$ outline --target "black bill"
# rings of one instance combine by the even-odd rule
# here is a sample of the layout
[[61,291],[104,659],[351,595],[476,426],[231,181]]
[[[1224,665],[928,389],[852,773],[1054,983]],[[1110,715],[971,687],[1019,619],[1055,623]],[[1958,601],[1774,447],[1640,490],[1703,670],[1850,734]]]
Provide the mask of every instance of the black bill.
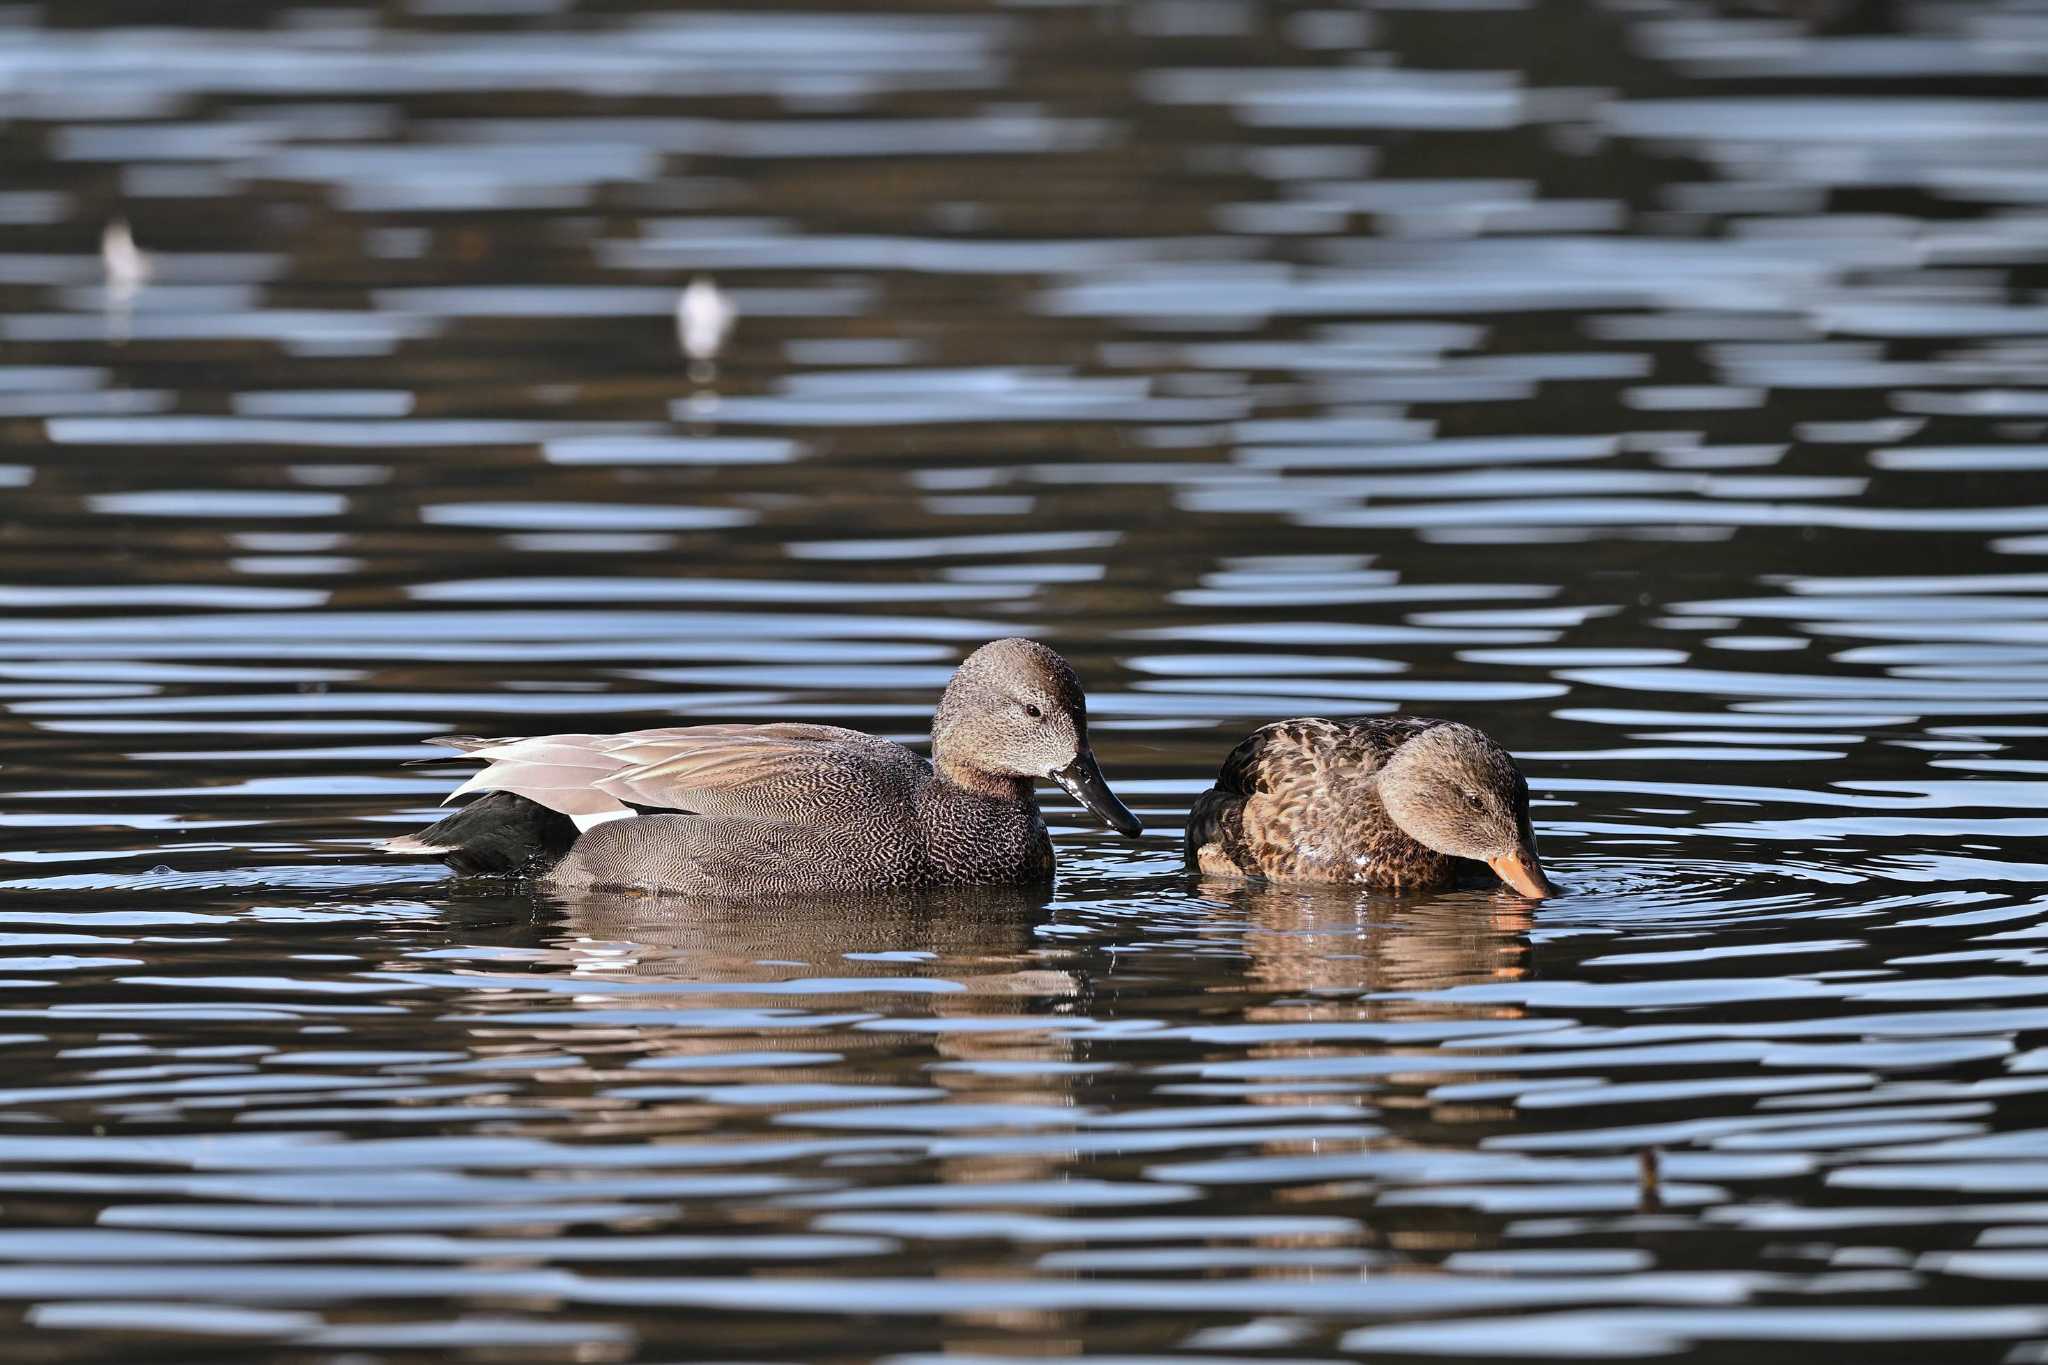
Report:
[[1084,807],[1117,831],[1128,837],[1137,837],[1145,828],[1140,819],[1123,804],[1109,788],[1092,753],[1084,748],[1070,764],[1047,775]]

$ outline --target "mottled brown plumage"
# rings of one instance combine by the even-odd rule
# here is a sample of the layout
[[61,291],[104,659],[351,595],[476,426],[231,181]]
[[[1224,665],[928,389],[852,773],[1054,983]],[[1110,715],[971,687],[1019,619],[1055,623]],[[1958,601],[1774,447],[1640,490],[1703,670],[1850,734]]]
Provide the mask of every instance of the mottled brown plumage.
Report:
[[483,791],[487,796],[422,833],[387,844],[393,852],[437,852],[460,872],[536,876],[561,890],[640,889],[702,894],[908,890],[945,885],[1007,885],[1046,881],[1054,868],[1049,838],[1032,793],[1037,780],[1054,780],[1127,836],[1143,828],[1106,787],[1088,744],[1085,697],[1071,668],[1054,652],[1029,640],[1009,639],[983,646],[960,665],[941,700],[933,726],[933,762],[883,739],[839,727],[791,723],[676,727],[620,734],[441,740],[488,764],[452,795]]
[[1196,800],[1187,826],[1186,857],[1191,871],[1283,881],[1342,882],[1403,891],[1439,890],[1454,883],[1460,860],[1483,862],[1525,895],[1546,896],[1555,890],[1541,869],[1529,820],[1527,784],[1506,751],[1473,727],[1433,719],[1400,717],[1344,721],[1304,718],[1272,723],[1253,732],[1227,757],[1215,786]]

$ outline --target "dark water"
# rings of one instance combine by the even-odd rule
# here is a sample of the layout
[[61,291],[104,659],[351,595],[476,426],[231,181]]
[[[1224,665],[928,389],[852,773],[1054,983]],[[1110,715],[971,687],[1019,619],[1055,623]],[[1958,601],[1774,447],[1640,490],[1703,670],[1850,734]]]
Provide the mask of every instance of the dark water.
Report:
[[[763,1360],[988,1357],[2048,1361],[2048,479],[2048,12],[2035,3],[1040,3],[724,12],[611,0],[406,0],[368,7],[205,6],[217,28],[174,27],[141,0],[0,8],[0,1227],[0,1321],[19,1360]],[[1089,681],[1103,763],[1155,832],[1129,846],[1051,800],[1063,871],[1053,896],[716,908],[459,891],[373,844],[422,823],[451,780],[402,765],[423,738],[805,716],[915,738],[953,662],[979,641],[1021,631],[1065,650]],[[1267,718],[1404,710],[1481,723],[1523,756],[1546,854],[1573,893],[1539,907],[1481,892],[1403,901],[1189,883],[1178,870],[1178,819],[1234,738]],[[742,315],[713,372],[687,375],[673,309],[696,275],[713,275]],[[101,230],[124,217],[151,264],[146,283],[103,279]]]

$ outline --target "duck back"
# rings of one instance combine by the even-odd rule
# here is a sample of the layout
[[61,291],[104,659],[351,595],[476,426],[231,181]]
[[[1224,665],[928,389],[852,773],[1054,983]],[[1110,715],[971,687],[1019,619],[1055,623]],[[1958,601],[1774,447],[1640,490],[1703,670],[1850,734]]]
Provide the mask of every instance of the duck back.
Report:
[[1213,787],[1198,798],[1191,810],[1184,849],[1188,870],[1212,875],[1310,881],[1338,881],[1407,889],[1432,889],[1452,883],[1456,861],[1420,844],[1395,826],[1370,781],[1400,746],[1444,722],[1430,718],[1396,717],[1343,721],[1308,717],[1272,723],[1255,731],[1230,752]]

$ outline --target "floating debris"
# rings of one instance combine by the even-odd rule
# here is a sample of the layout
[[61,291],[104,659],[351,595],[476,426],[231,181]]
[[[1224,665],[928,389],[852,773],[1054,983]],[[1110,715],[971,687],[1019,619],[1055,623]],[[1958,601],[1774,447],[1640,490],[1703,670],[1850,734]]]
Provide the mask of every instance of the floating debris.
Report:
[[717,357],[724,347],[738,316],[736,307],[709,277],[697,277],[683,290],[678,300],[676,314],[679,342],[690,364],[690,376],[695,383],[708,383],[715,375]]
[[102,234],[101,253],[104,275],[105,305],[110,339],[120,345],[127,340],[135,300],[152,275],[153,266],[149,256],[137,246],[127,220],[117,218],[107,224]]

